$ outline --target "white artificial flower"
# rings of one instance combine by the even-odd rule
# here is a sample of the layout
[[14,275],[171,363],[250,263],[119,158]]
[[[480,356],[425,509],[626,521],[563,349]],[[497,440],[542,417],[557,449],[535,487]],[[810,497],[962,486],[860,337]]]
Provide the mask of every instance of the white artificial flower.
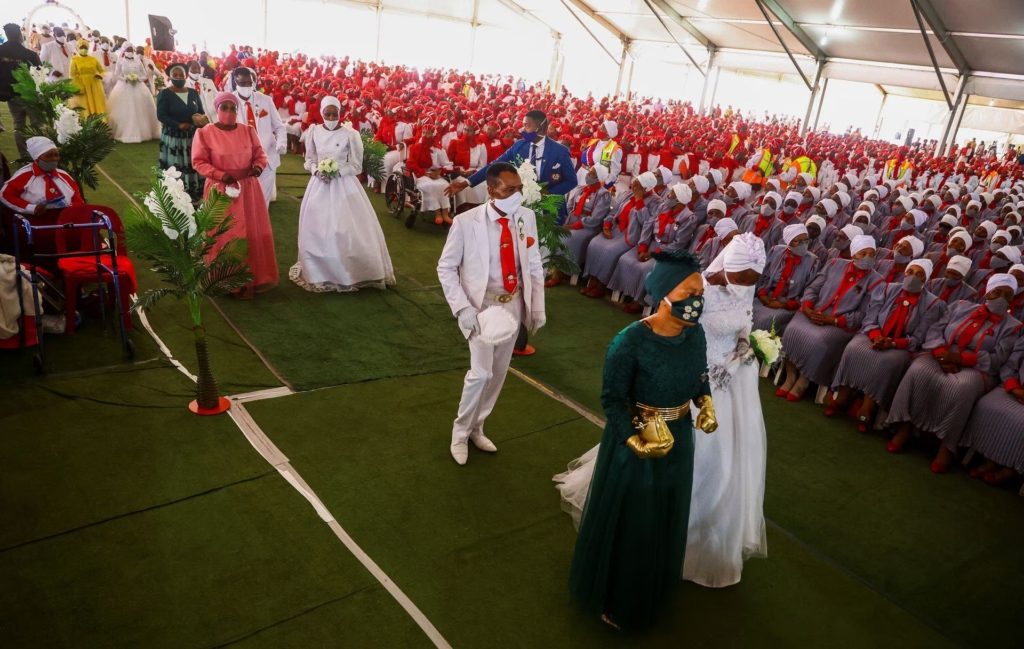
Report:
[[79,121],[77,112],[63,104],[58,104],[56,110],[58,117],[54,124],[58,137],[58,144],[63,144],[83,129]]
[[177,170],[175,166],[172,166],[163,171],[163,178],[180,179],[181,177],[181,172]]
[[29,74],[35,84],[35,85],[38,90],[42,85],[48,81],[49,73],[50,73],[49,69],[43,66],[29,67]]

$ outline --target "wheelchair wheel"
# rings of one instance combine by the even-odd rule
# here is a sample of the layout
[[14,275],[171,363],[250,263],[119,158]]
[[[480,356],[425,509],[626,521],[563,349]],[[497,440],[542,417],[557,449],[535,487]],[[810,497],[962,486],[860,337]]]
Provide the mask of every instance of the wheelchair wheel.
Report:
[[392,174],[385,180],[384,193],[385,203],[387,211],[396,218],[401,218],[405,207],[405,187],[403,175],[398,174]]

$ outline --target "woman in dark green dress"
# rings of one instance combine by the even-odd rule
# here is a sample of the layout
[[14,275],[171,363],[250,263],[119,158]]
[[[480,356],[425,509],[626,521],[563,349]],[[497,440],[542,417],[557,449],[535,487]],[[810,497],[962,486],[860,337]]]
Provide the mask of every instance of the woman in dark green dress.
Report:
[[[602,403],[607,419],[580,526],[570,574],[570,589],[573,599],[614,627],[634,629],[652,625],[680,578],[688,525],[694,453],[694,431],[689,406],[691,400],[701,408],[696,425],[709,434],[717,427],[707,377],[706,343],[703,330],[697,323],[703,303],[703,287],[698,259],[686,251],[657,252],[656,263],[644,286],[659,308],[650,318],[634,323],[618,334],[607,351],[603,378]],[[652,441],[651,422],[666,424],[674,441]],[[645,421],[649,422],[647,435],[637,434]]]
[[192,167],[191,156],[192,142],[197,128],[204,126],[208,123],[198,92],[194,89],[186,87],[187,67],[182,63],[175,63],[167,67],[166,73],[172,85],[161,90],[157,97],[157,116],[162,126],[159,154],[159,169],[164,170],[173,167],[181,173],[181,179],[192,200],[196,202],[202,200],[204,189],[204,180]]

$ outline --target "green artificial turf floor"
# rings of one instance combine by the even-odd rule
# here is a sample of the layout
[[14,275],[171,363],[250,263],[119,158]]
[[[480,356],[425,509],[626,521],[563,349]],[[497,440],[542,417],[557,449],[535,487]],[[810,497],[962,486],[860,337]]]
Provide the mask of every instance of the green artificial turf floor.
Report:
[[[1024,564],[1022,504],[1012,491],[992,489],[957,472],[941,477],[929,473],[924,450],[892,458],[878,435],[860,436],[848,422],[826,420],[811,402],[790,404],[774,398],[768,381],[761,382],[769,443],[766,513],[769,518],[769,559],[750,561],[739,586],[715,591],[684,583],[675,604],[678,614],[644,637],[619,638],[569,606],[565,585],[575,533],[549,478],[600,439],[596,425],[511,375],[487,430],[502,450],[494,457],[473,452],[466,468],[454,466],[446,448],[468,353],[438,288],[434,269],[445,231],[423,221],[408,231],[373,197],[399,279],[396,288],[345,295],[306,293],[286,279],[295,258],[299,203],[308,178],[296,156],[285,156],[271,213],[282,283],[250,303],[221,300],[204,312],[215,372],[226,395],[282,385],[313,391],[247,404],[249,412],[345,528],[455,647],[601,646],[627,643],[648,646],[1015,646],[1021,605],[1016,582]],[[116,334],[91,322],[76,336],[50,337],[49,375],[35,378],[26,354],[0,354],[0,382],[9,398],[0,415],[0,582],[0,637],[0,646],[214,646],[229,643],[269,646],[414,646],[430,644],[414,622],[332,535],[308,504],[252,449],[229,418],[196,419],[183,410],[191,386],[137,325],[135,362],[121,358]],[[540,352],[513,365],[599,413],[600,371],[607,342],[632,319],[605,302],[584,299],[573,287],[548,290],[549,325],[532,340]],[[143,191],[157,145],[119,146],[102,166],[127,192]],[[148,319],[176,358],[195,371],[190,329],[179,305],[165,301]],[[89,198],[124,211],[130,203],[105,179]],[[140,289],[155,285],[140,264]]]

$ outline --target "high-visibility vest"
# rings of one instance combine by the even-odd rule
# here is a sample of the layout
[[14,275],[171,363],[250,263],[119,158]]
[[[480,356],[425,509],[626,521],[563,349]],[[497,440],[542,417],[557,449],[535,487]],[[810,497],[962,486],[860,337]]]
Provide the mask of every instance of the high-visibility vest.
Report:
[[773,171],[772,152],[766,148],[761,149],[761,157],[754,169],[747,169],[744,174],[743,181],[753,185],[762,185],[769,177]]
[[731,137],[731,141],[730,146],[726,154],[726,155],[730,155],[734,152],[741,141],[739,135],[734,133]]
[[[903,177],[906,172],[914,165],[908,160],[902,160],[897,169],[897,159],[894,158],[887,161],[884,170],[884,180],[897,180]],[[897,187],[902,186],[906,182],[900,182]]]
[[[788,160],[783,167],[783,173],[793,166],[797,166],[797,176],[801,173],[810,173],[812,177],[812,186],[817,174],[817,169],[816,165],[811,159],[806,156],[802,156],[796,159]],[[787,189],[789,184],[788,182],[780,180],[782,189]]]
[[609,140],[603,149],[597,155],[596,147],[601,141],[597,139],[593,139],[588,143],[587,148],[581,153],[581,160],[584,165],[589,166],[593,166],[596,162],[604,166],[609,167],[615,152],[620,146],[613,140]]

